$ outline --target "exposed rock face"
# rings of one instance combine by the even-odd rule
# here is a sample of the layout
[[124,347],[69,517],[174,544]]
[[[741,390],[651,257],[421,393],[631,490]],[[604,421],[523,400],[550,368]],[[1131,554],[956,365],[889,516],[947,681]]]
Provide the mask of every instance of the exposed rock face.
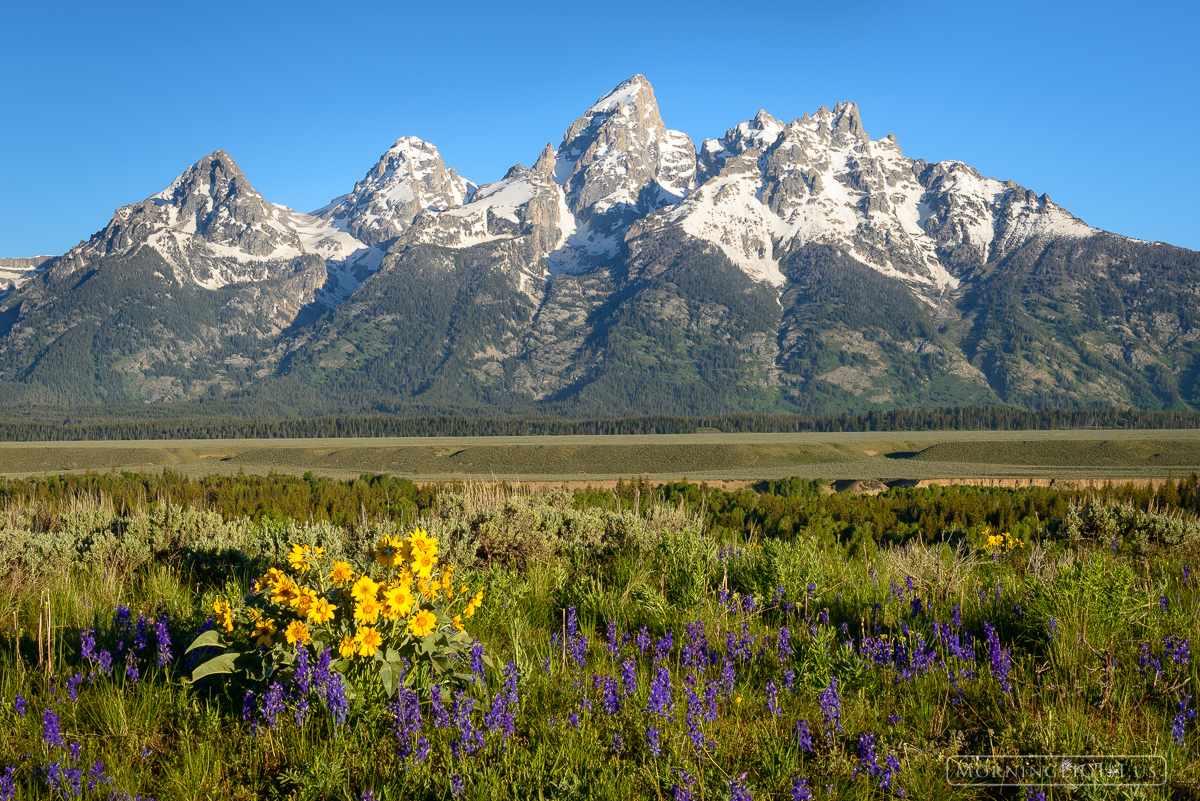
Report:
[[351,191],[313,214],[331,222],[338,228],[348,232],[361,242],[376,245],[396,237],[403,233],[421,211],[428,209],[443,209],[462,205],[474,193],[475,185],[459,176],[455,171],[446,167],[436,147],[415,137],[403,137],[380,157],[379,161]]
[[546,412],[580,415],[858,409],[954,403],[1200,405],[1200,254],[1096,231],[1043,196],[951,160],[933,164],[905,157],[894,136],[869,137],[854,103],[841,103],[785,123],[764,111],[695,149],[688,136],[665,127],[651,85],[639,74],[602,96],[526,166],[516,164],[501,180],[476,186],[446,166],[435,146],[410,136],[398,140],[348,193],[309,216],[266,202],[221,150],[200,160],[158,195],[118,210],[106,229],[54,260],[0,262],[0,400],[76,403],[242,397],[312,412],[373,409]]

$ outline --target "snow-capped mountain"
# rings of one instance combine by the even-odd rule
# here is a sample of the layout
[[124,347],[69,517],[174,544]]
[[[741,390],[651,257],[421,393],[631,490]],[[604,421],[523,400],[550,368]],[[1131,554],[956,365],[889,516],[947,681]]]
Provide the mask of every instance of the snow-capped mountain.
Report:
[[853,103],[840,103],[786,122],[763,111],[697,147],[663,122],[651,84],[638,74],[600,97],[528,166],[516,164],[498,181],[476,185],[445,164],[436,146],[408,135],[395,141],[349,192],[309,215],[266,201],[222,150],[205,157],[152,197],[117,210],[107,227],[59,258],[0,261],[0,403],[5,398],[59,403],[140,402],[238,396],[314,410],[384,408],[548,410],[574,414],[869,408],[934,403],[1200,405],[1200,254],[1099,232],[1043,196],[955,161],[930,163],[904,155],[894,135],[871,139]]

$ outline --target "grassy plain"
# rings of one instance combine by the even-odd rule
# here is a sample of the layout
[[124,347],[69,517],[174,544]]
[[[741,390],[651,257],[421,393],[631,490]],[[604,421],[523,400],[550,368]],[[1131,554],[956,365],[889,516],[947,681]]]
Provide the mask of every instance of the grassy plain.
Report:
[[897,480],[1054,478],[1075,479],[1161,478],[1171,470],[1176,476],[1200,469],[1200,430],[993,431],[968,431],[775,434],[704,433],[673,435],[200,440],[0,443],[0,474],[14,477],[66,472],[173,469],[192,475],[281,472],[347,478],[366,473],[386,473],[427,481],[465,480],[550,481],[609,480],[639,474],[656,481],[686,477],[696,480],[756,480],[788,477]]

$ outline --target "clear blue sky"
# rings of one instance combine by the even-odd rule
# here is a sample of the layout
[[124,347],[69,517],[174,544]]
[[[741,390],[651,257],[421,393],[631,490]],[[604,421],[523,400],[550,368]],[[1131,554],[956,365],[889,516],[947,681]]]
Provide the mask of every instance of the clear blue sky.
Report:
[[718,135],[762,108],[786,120],[845,99],[858,102],[866,130],[876,138],[893,131],[906,155],[933,161],[952,158],[1045,193],[1090,224],[1126,235],[1200,249],[1200,163],[1195,142],[1200,115],[1196,46],[1200,17],[1193,2],[1002,2],[708,3],[610,2],[596,3],[423,3],[89,2],[7,3],[0,28],[0,147],[6,158],[0,180],[0,257],[61,253],[103,226],[117,207],[144,199],[214,148],[227,150],[265,198],[306,212],[349,190],[397,137],[412,134],[437,144],[448,164],[475,182],[497,180],[513,162],[532,163],[547,140],[557,145],[566,126],[599,96],[633,73],[644,73],[654,86],[666,124],[699,140]]

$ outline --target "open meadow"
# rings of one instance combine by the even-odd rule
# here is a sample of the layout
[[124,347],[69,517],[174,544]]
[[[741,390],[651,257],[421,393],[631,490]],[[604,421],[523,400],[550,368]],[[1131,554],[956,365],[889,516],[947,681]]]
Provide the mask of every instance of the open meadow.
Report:
[[1171,430],[967,431],[881,432],[825,434],[741,433],[581,436],[173,440],[70,442],[17,442],[0,444],[0,475],[18,476],[68,472],[170,469],[192,475],[278,472],[350,478],[366,473],[399,475],[423,481],[564,481],[611,480],[636,474],[654,480],[760,480],[795,476],[831,479],[926,480],[972,478],[1047,478],[1100,479],[1158,478],[1200,470],[1200,429]]
[[[0,484],[0,798],[300,799],[938,799],[1195,798],[1200,786],[1195,695],[1200,668],[1189,647],[1199,632],[1200,483],[1192,476],[1162,484],[1082,489],[965,487],[894,488],[876,496],[831,492],[827,483],[795,478],[730,491],[684,482],[623,481],[612,490],[536,490],[528,487],[419,485],[400,477],[190,477],[173,473],[39,477]],[[1074,773],[1068,788],[1030,771],[1000,787],[964,786],[963,764],[1033,769],[1054,754],[1106,758],[1104,773]]]

